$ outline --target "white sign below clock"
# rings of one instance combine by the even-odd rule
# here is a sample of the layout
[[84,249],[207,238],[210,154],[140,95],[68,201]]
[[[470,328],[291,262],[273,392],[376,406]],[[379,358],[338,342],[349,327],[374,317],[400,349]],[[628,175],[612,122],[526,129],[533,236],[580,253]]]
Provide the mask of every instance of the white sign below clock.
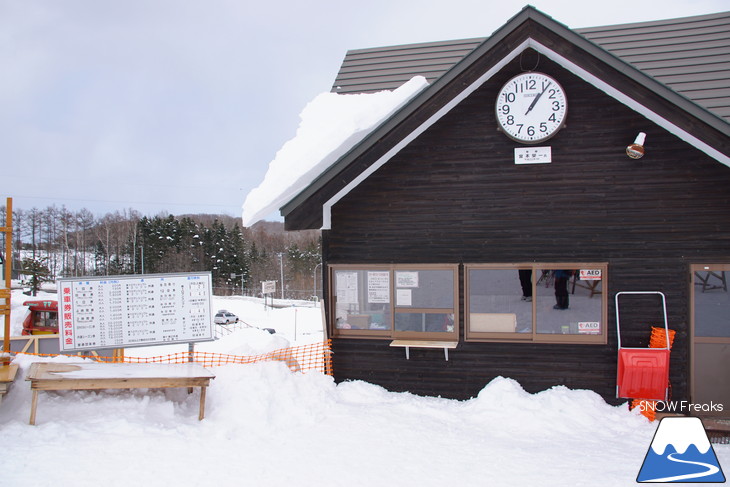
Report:
[[518,75],[509,80],[500,90],[496,100],[495,108],[497,121],[501,130],[509,137],[516,141],[527,144],[534,144],[542,142],[554,136],[564,125],[567,113],[567,100],[564,90],[556,80],[550,76],[540,72],[527,72]]

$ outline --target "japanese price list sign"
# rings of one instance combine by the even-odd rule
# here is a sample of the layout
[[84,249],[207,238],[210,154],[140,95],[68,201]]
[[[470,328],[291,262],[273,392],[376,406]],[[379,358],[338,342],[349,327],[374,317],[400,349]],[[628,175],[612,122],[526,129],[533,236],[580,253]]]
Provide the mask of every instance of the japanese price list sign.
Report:
[[161,274],[134,276],[64,278],[58,280],[59,324],[60,351],[64,351],[143,346],[213,340],[212,307],[212,285],[210,273],[186,273],[182,274]]

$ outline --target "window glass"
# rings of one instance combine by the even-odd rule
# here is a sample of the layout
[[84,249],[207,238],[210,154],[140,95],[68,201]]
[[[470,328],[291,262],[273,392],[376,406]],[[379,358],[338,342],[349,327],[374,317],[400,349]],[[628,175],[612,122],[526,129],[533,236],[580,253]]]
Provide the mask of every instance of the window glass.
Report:
[[404,313],[400,312],[395,314],[395,327],[396,331],[407,331],[437,333],[448,333],[454,331],[454,315],[449,313]]
[[373,330],[391,330],[391,322],[390,272],[386,270],[338,270],[334,272],[335,309],[335,328],[340,329]]
[[538,280],[536,284],[536,330],[538,334],[587,335],[600,335],[602,331],[602,296],[601,285],[603,277],[601,269],[585,268],[571,268],[567,269],[540,269]]
[[454,308],[454,272],[450,270],[397,270],[395,274],[396,296],[396,307],[425,308],[430,309],[439,308]]
[[469,269],[469,331],[474,332],[517,333],[532,333],[532,269],[515,269]]
[[728,272],[721,270],[703,270],[694,272],[694,283],[695,337],[719,337],[730,338],[730,295],[728,291],[727,276]]
[[400,339],[435,340],[458,339],[459,304],[458,295],[458,265],[425,264],[421,265],[375,265],[363,268],[332,265],[330,296],[332,301],[330,311],[334,334],[353,337],[378,337]]
[[465,339],[476,341],[509,341],[606,343],[605,325],[607,309],[604,287],[607,267],[605,263],[567,264],[545,263],[516,263],[512,264],[465,264],[465,299],[467,303]]

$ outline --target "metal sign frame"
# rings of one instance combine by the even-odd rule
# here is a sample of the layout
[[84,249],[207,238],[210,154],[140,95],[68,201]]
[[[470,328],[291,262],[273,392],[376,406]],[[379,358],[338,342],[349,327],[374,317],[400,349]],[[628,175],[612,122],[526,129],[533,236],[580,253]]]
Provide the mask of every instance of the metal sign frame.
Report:
[[214,340],[212,290],[212,277],[210,272],[185,273],[63,278],[57,280],[59,310],[59,346],[61,352],[110,348],[124,348]]

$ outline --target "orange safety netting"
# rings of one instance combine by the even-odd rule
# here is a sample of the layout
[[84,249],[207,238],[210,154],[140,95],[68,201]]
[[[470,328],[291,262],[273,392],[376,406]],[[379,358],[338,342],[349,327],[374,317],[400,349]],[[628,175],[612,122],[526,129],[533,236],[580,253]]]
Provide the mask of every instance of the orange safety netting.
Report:
[[[165,363],[169,364],[193,362],[198,363],[206,367],[211,367],[232,364],[250,364],[271,361],[282,361],[293,371],[301,372],[318,371],[332,376],[331,339],[323,342],[282,349],[259,355],[238,355],[198,351],[188,352],[181,352],[165,355],[150,357],[136,357],[119,354],[109,357],[95,355],[86,357],[100,362],[111,363]],[[49,356],[55,356],[58,354],[41,354],[25,353],[26,355]]]

